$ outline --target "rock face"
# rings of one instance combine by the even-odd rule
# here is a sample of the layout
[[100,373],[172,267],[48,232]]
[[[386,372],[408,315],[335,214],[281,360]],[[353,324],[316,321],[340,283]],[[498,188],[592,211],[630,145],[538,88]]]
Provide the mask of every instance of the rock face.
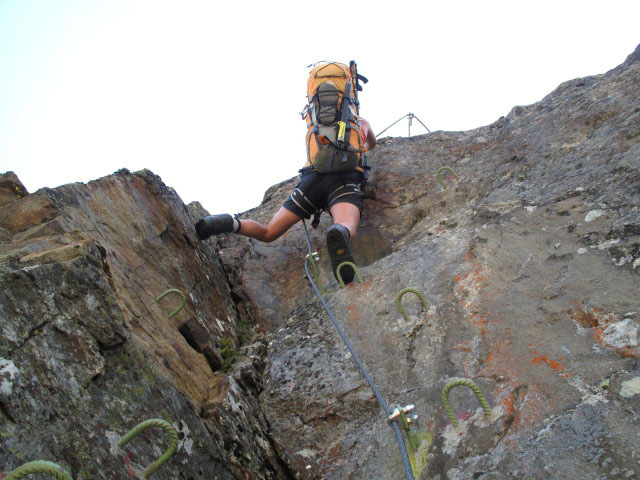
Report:
[[[383,138],[371,156],[378,199],[369,200],[353,250],[365,282],[340,289],[331,274],[323,238],[331,219],[325,215],[318,230],[310,230],[312,242],[322,255],[320,282],[328,302],[389,406],[416,404],[412,438],[419,447],[413,456],[421,479],[640,478],[640,375],[638,326],[640,322],[640,47],[620,66],[603,75],[568,81],[535,105],[517,107],[494,124],[467,132],[438,132],[406,139]],[[307,282],[302,264],[308,249],[301,225],[270,245],[229,234],[200,243],[193,234],[193,221],[206,213],[197,203],[188,207],[151,172],[122,172],[96,181],[28,194],[12,173],[0,180],[0,438],[0,477],[29,459],[58,461],[78,479],[119,478],[139,472],[164,450],[165,441],[153,430],[134,439],[122,452],[117,440],[139,422],[155,416],[170,421],[180,433],[179,451],[153,478],[286,479],[404,479],[400,454],[385,415]],[[446,384],[455,377],[473,378],[491,405],[487,418],[470,391],[458,386],[448,396],[460,426],[453,427],[439,398]],[[294,178],[268,189],[262,204],[243,216],[267,222],[298,181]],[[426,295],[426,307],[411,293],[403,297],[406,318],[395,308],[396,294],[402,287],[415,287]],[[156,303],[156,297],[171,287],[187,293],[186,308],[169,319],[178,302],[172,295]],[[446,164],[459,178],[443,171],[441,187],[435,173]]]
[[[416,431],[433,439],[421,478],[635,478],[640,476],[639,425],[640,405],[638,357],[640,237],[640,48],[622,65],[605,74],[566,82],[537,104],[518,107],[491,125],[468,132],[441,132],[405,139],[383,139],[370,157],[378,187],[377,201],[366,201],[366,212],[354,247],[365,283],[339,290],[330,273],[326,253],[321,265],[328,303],[344,327],[388,404],[414,404],[421,419]],[[294,227],[285,238],[268,245],[234,236],[219,240],[223,264],[255,317],[276,330],[270,345],[261,404],[284,457],[301,478],[404,478],[399,452],[379,406],[324,312],[305,283],[302,263],[307,248],[302,227]],[[450,392],[451,403],[461,419],[460,428],[451,427],[439,398],[445,383],[455,377],[470,377],[483,389],[493,408],[492,418],[484,419],[472,393],[459,387]],[[269,190],[262,205],[245,216],[267,221],[297,182],[296,177]],[[410,321],[404,320],[394,305],[396,293],[405,286],[424,291],[431,308],[425,310],[411,293],[404,300]],[[324,253],[323,234],[330,223],[327,217],[318,232],[312,232],[314,247]],[[443,173],[444,190],[435,178],[442,165],[452,166],[459,178]]]
[[[194,218],[176,195],[148,170],[134,174],[123,171],[86,185],[76,184],[19,197],[3,206],[0,217],[3,239],[0,249],[0,308],[2,341],[0,345],[0,472],[7,473],[27,461],[38,459],[54,461],[69,470],[75,478],[124,478],[128,472],[139,472],[161,452],[166,441],[158,430],[129,443],[126,454],[117,447],[118,439],[142,420],[158,417],[171,422],[180,434],[179,454],[153,476],[160,478],[289,478],[268,438],[266,423],[258,408],[253,383],[221,372],[220,343],[232,346],[238,343],[237,311],[223,271],[212,248],[196,239],[193,229]],[[187,306],[171,319],[168,314],[180,303],[173,296],[156,303],[155,298],[172,287],[188,294]],[[13,173],[4,176],[2,185],[19,182]]]

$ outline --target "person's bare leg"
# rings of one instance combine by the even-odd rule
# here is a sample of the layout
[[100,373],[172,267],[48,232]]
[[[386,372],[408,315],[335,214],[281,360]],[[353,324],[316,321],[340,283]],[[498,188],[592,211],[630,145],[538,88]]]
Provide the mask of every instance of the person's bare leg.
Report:
[[333,218],[334,223],[343,225],[349,230],[351,241],[355,238],[360,219],[360,212],[357,206],[347,202],[335,203],[330,209],[330,213]]
[[281,236],[290,228],[302,218],[282,206],[280,209],[267,225],[263,225],[255,221],[246,219],[241,219],[240,230],[236,233],[265,242],[270,242],[275,240]]

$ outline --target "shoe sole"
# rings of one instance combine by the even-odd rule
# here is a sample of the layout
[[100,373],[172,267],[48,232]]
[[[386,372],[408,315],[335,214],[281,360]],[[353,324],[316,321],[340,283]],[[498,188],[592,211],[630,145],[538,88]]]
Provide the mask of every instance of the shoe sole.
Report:
[[206,225],[204,220],[200,219],[195,225],[196,234],[200,240],[206,240],[211,235],[207,235],[205,231]]
[[[353,263],[353,257],[348,242],[341,231],[337,229],[330,229],[327,235],[327,245],[334,275],[337,280],[337,275],[336,268],[342,263],[347,261]],[[356,272],[350,266],[344,266],[341,270],[340,274],[344,283],[347,284],[352,282]]]

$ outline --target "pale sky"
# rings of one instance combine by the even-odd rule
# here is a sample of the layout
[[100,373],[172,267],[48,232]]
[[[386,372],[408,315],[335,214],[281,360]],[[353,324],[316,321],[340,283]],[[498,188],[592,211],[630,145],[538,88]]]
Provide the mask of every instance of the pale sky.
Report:
[[[74,182],[88,182],[124,167],[132,171],[147,168],[156,173],[188,203],[197,199],[212,213],[238,213],[258,205],[268,187],[295,175],[305,161],[305,124],[298,114],[306,104],[307,65],[320,60],[358,61],[359,71],[370,79],[360,96],[361,111],[377,133],[407,113],[412,112],[432,130],[467,130],[491,123],[515,106],[537,102],[566,79],[602,73],[620,64],[640,42],[640,1],[425,1],[363,2],[331,1],[266,1],[0,0],[0,172],[14,170],[29,191]],[[384,135],[407,136],[406,119]],[[427,133],[416,121],[411,134]]]

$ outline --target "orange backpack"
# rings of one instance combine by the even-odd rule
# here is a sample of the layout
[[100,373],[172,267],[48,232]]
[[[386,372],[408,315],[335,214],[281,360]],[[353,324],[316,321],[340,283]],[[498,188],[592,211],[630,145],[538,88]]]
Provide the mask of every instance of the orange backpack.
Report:
[[307,165],[322,173],[330,173],[351,171],[363,166],[364,153],[366,149],[359,117],[359,104],[356,93],[362,89],[358,81],[368,82],[366,78],[357,74],[355,61],[351,61],[349,66],[335,62],[321,62],[313,66],[308,79],[307,93],[308,103],[301,115],[307,122],[306,146],[307,150]]

